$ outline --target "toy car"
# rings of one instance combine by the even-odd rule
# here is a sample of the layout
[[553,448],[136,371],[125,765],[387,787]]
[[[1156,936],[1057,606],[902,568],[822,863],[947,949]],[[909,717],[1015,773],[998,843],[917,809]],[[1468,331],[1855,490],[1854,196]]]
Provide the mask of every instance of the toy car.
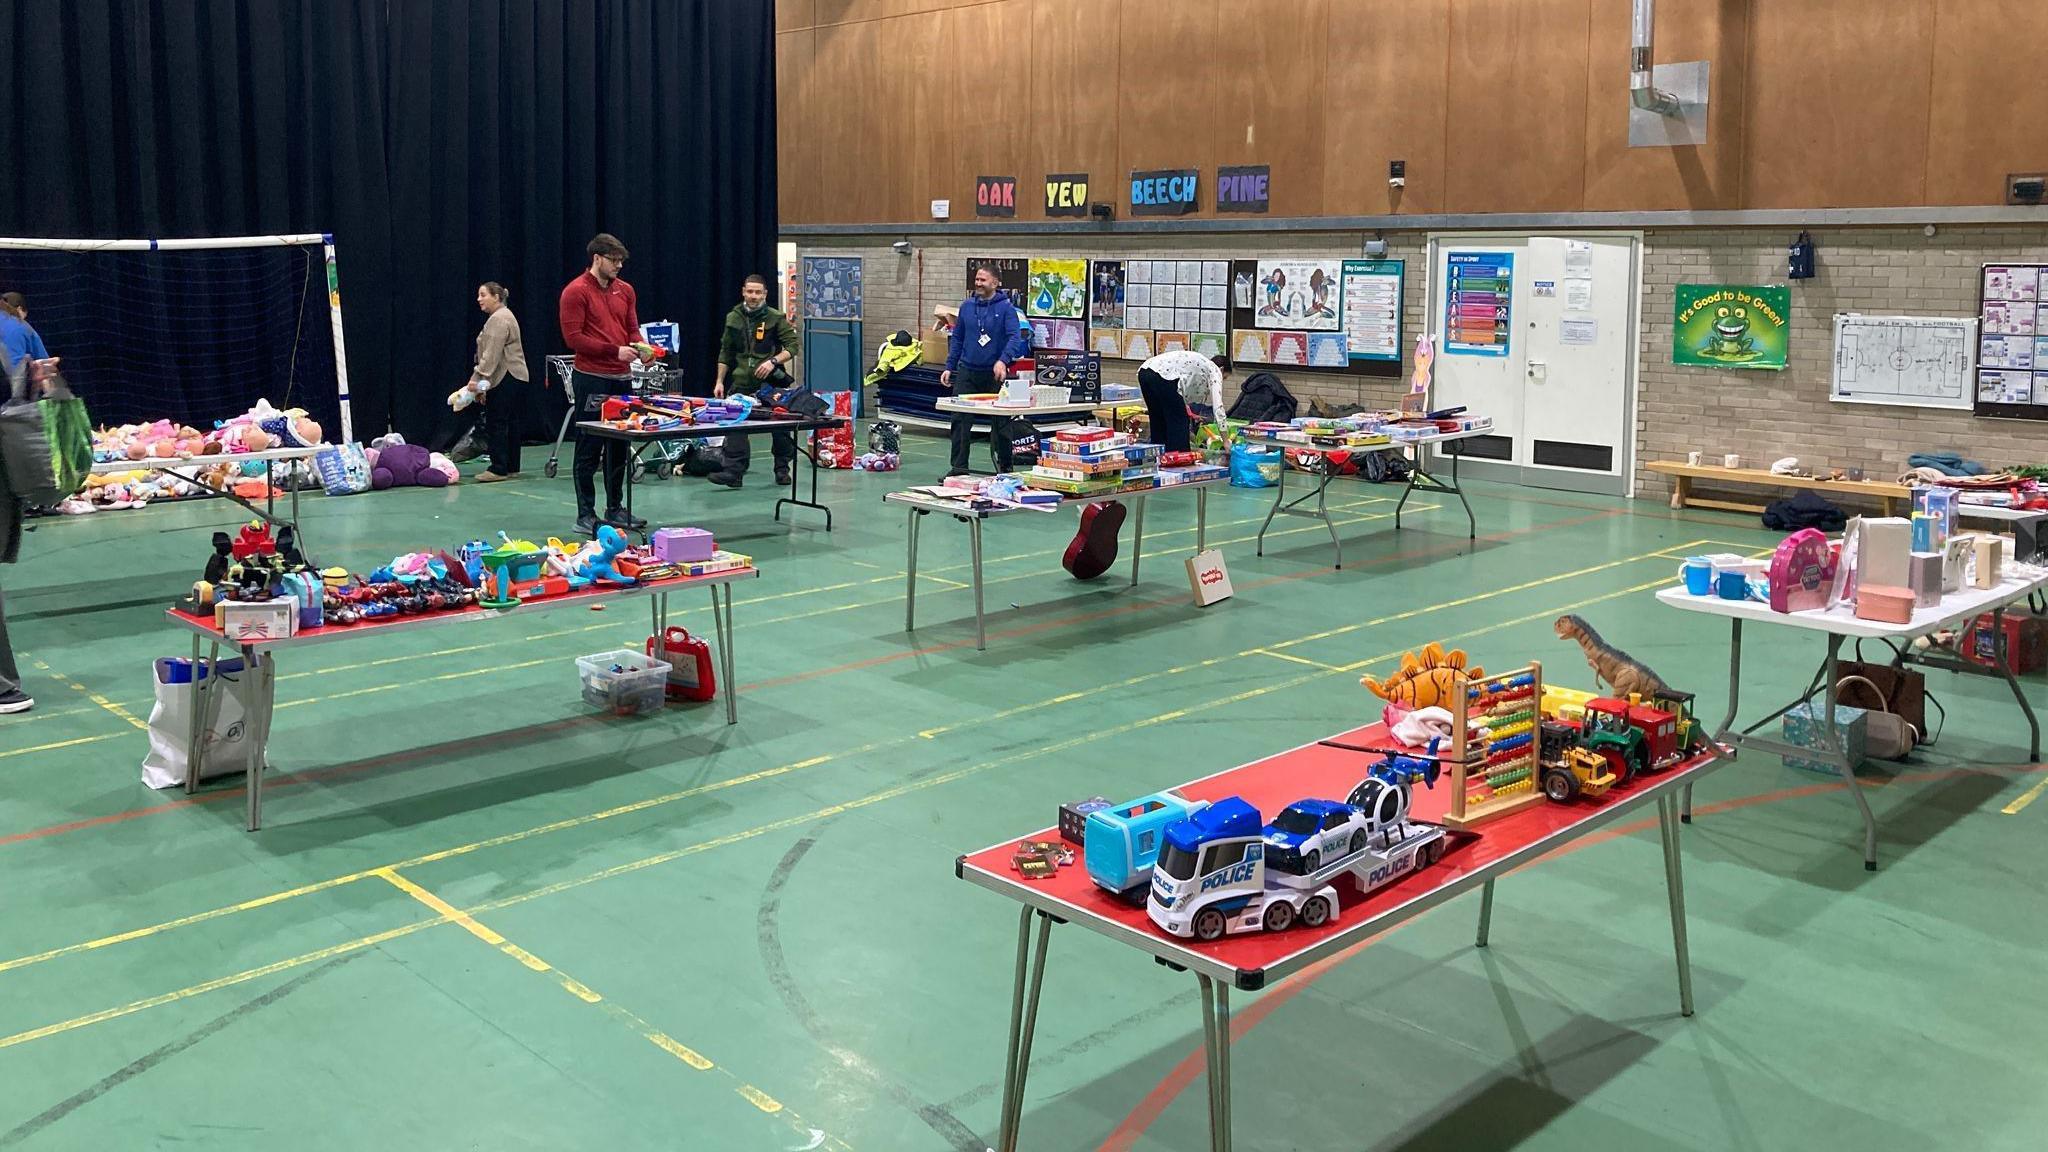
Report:
[[1263,830],[1266,864],[1274,870],[1299,874],[1317,872],[1325,861],[1332,862],[1363,849],[1367,841],[1367,819],[1364,813],[1350,804],[1318,799],[1306,799],[1287,805]]

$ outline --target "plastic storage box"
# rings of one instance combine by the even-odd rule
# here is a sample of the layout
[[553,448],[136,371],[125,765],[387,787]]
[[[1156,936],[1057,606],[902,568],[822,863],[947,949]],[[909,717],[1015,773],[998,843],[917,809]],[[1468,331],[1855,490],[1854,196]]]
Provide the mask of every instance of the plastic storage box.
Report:
[[638,715],[660,711],[664,705],[665,691],[672,665],[628,649],[578,657],[577,663],[581,678],[583,699],[592,706],[623,716]]

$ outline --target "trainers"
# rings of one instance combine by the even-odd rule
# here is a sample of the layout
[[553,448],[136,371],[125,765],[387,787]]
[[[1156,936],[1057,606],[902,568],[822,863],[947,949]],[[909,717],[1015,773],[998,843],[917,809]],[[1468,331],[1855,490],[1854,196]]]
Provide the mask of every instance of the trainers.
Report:
[[476,476],[476,480],[480,483],[492,483],[501,482],[515,478],[518,473],[500,474],[487,469]]
[[710,483],[734,489],[742,488],[742,477],[735,474],[720,472],[714,473],[707,477]]
[[29,711],[34,705],[33,699],[17,688],[0,695],[0,714],[11,714]]
[[778,466],[775,470],[775,483],[779,486],[790,486],[793,482],[792,469],[787,466]]
[[575,531],[581,535],[593,538],[597,535],[599,523],[594,513],[587,512],[580,515],[575,524]]
[[604,521],[624,530],[637,531],[645,529],[648,524],[646,520],[632,516],[617,507],[611,507],[604,516]]

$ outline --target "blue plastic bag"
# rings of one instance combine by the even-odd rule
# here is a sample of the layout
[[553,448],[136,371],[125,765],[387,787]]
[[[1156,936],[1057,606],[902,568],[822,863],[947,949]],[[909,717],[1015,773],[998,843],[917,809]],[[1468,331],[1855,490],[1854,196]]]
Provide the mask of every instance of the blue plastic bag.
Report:
[[1230,484],[1235,487],[1260,488],[1276,485],[1279,481],[1281,469],[1285,467],[1283,452],[1278,448],[1260,448],[1238,443],[1230,447]]

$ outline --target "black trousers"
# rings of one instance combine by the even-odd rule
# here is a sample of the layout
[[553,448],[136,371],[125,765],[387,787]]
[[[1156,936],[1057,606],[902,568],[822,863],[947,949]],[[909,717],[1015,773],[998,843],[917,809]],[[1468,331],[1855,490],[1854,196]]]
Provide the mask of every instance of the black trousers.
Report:
[[[949,472],[964,473],[969,470],[969,456],[972,439],[972,427],[976,418],[973,414],[952,414],[949,427],[950,455]],[[955,396],[994,392],[998,387],[992,369],[979,369],[963,367],[954,371],[952,389]]]
[[1139,387],[1147,410],[1152,439],[1161,444],[1164,451],[1171,452],[1189,451],[1191,447],[1191,426],[1188,407],[1177,382],[1168,380],[1149,369],[1141,368],[1139,372]]
[[[572,470],[579,517],[595,514],[595,476],[602,465],[607,497],[607,510],[621,506],[629,447],[624,442],[584,436],[579,429]],[[579,421],[600,419],[604,398],[630,393],[630,377],[610,378],[579,371],[571,372],[571,387]]]
[[[746,474],[751,462],[751,435],[737,435],[729,433],[723,437],[721,472],[736,477]],[[797,452],[794,434],[787,431],[770,433],[772,457],[778,470],[785,470],[791,467]],[[735,389],[728,383],[727,396],[735,394]]]
[[483,422],[490,460],[490,470],[499,475],[511,475],[520,472],[520,440],[515,430],[518,414],[528,382],[516,379],[508,374],[483,396]]

